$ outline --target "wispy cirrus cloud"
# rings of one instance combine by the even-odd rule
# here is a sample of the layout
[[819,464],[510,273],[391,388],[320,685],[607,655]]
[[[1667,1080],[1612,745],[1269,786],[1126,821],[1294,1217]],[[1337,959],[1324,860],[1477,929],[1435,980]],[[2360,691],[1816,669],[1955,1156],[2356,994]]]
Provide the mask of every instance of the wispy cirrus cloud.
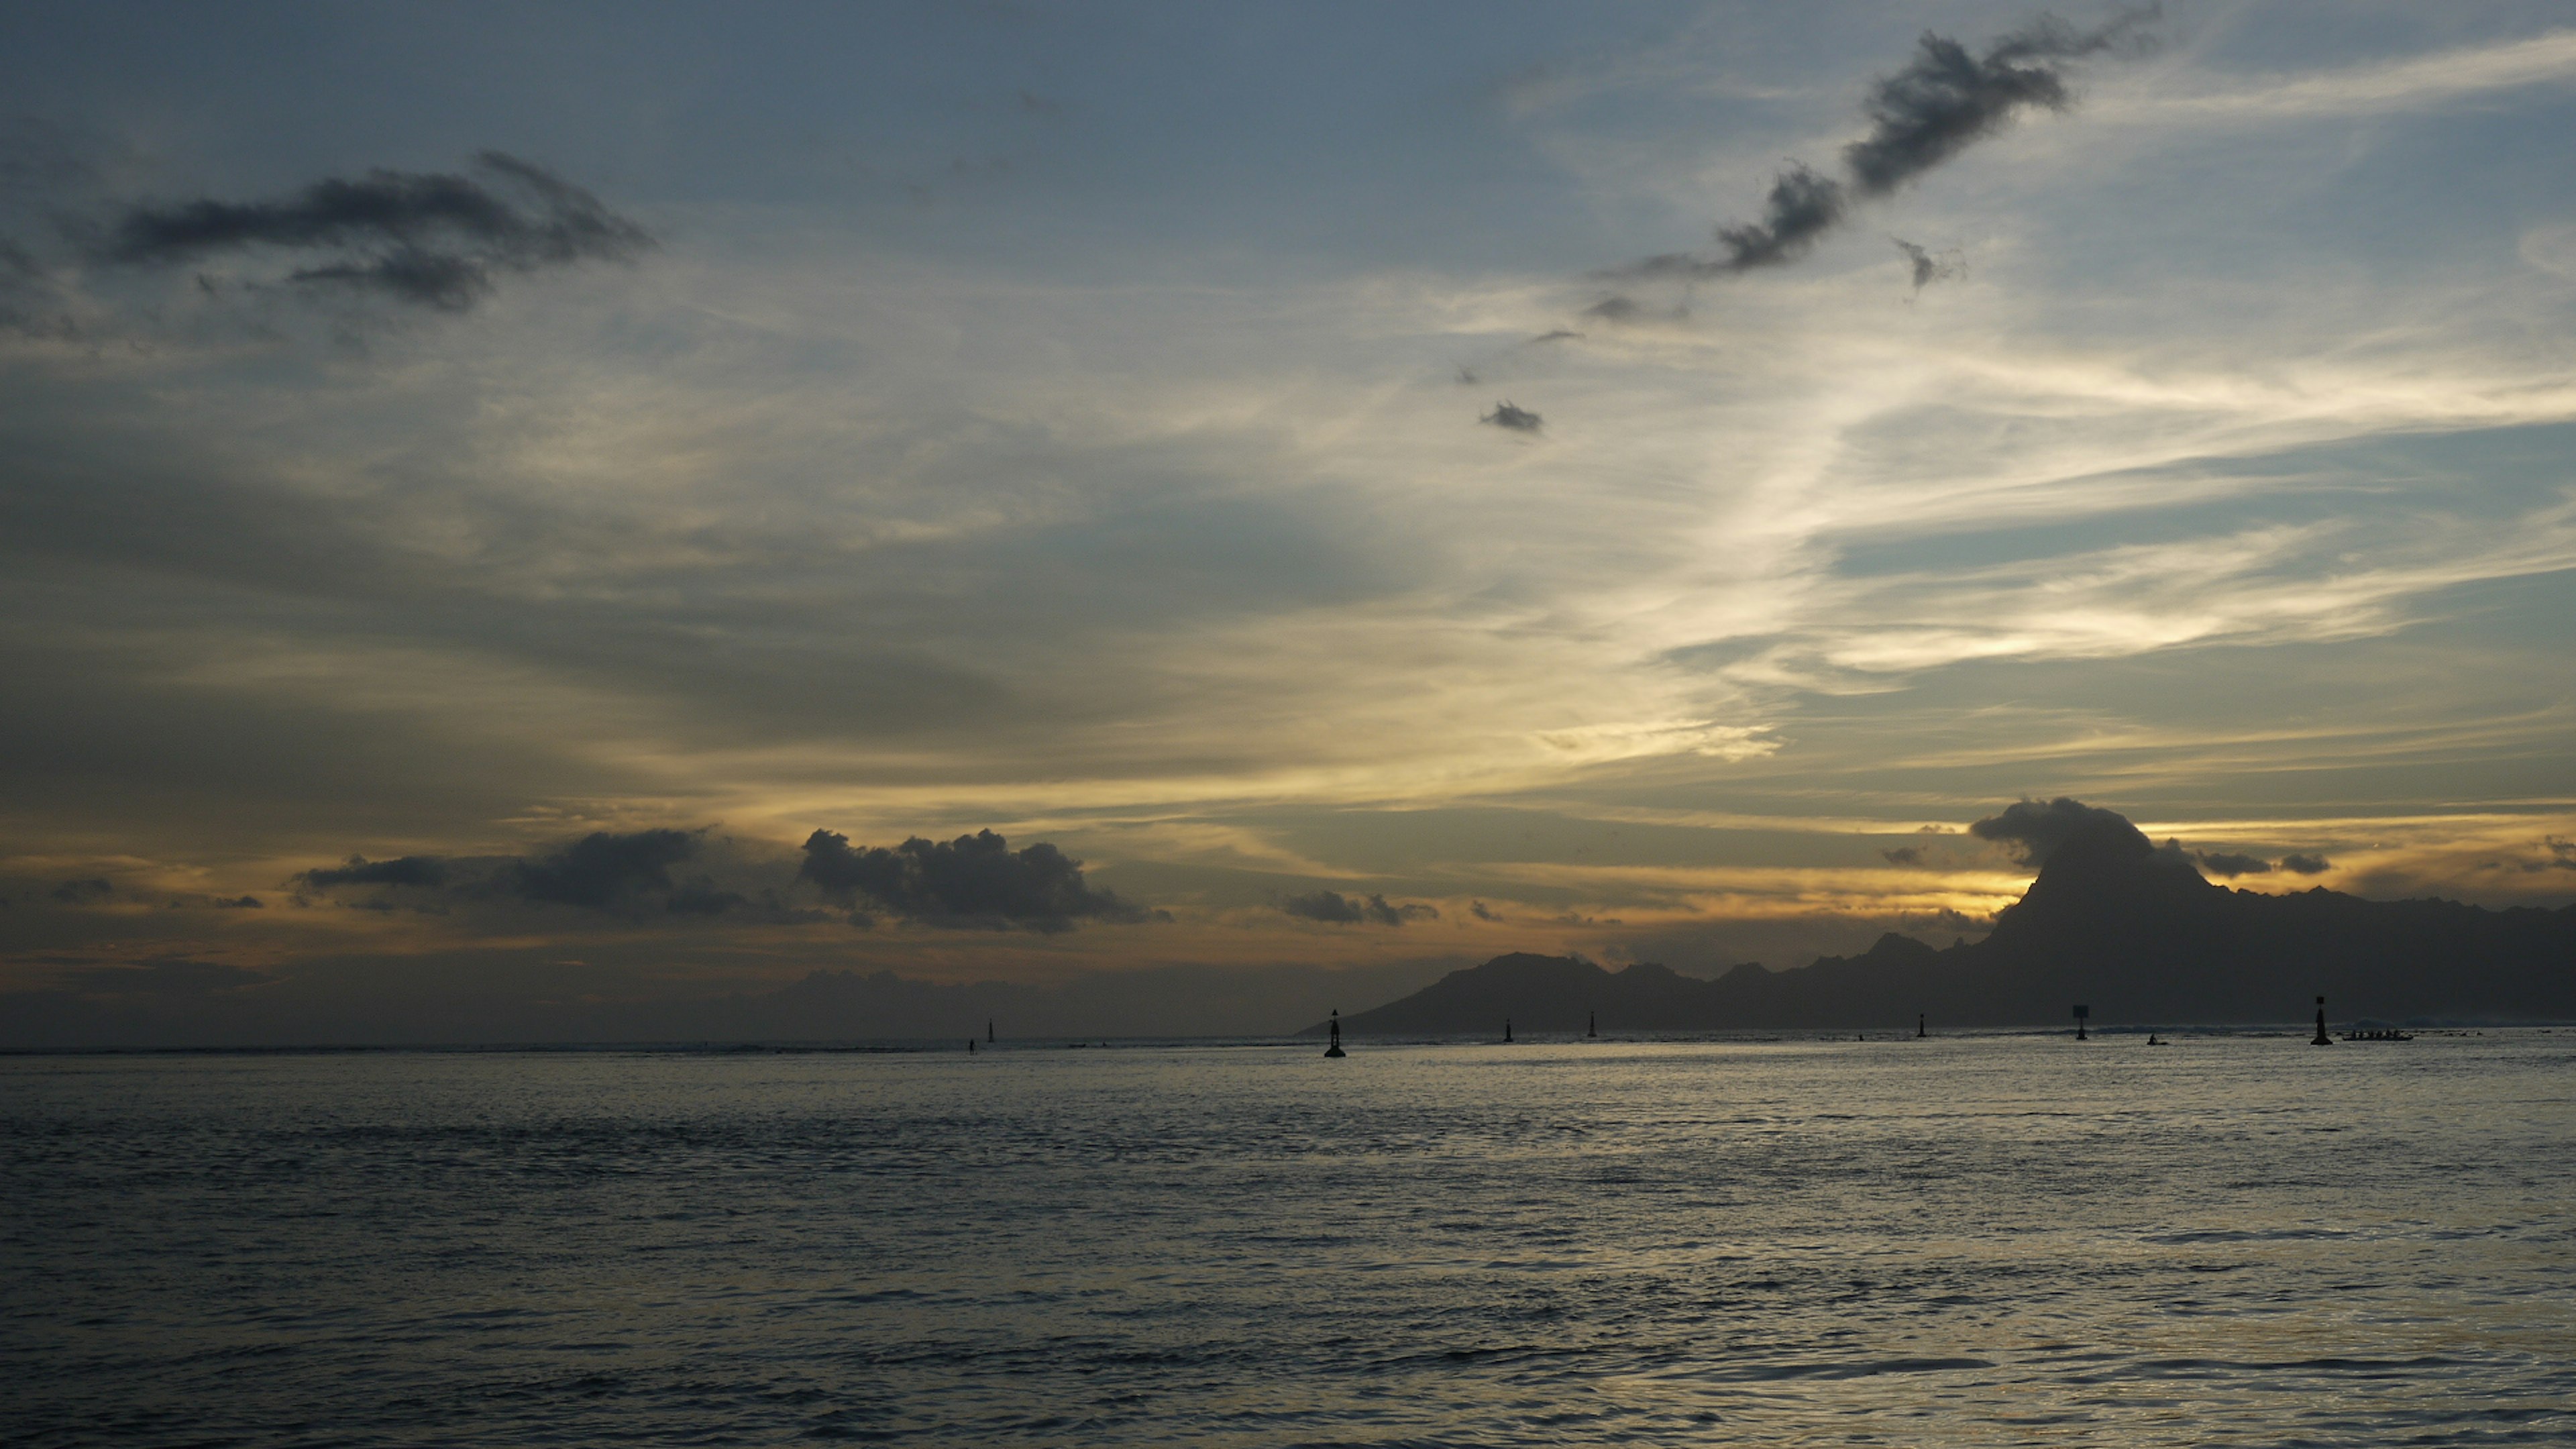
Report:
[[2559,29],[2524,38],[2397,59],[2303,73],[2184,77],[2164,76],[2155,88],[2114,88],[2100,99],[2101,108],[2114,119],[2247,122],[2372,114],[2443,105],[2464,98],[2576,80],[2576,30]]

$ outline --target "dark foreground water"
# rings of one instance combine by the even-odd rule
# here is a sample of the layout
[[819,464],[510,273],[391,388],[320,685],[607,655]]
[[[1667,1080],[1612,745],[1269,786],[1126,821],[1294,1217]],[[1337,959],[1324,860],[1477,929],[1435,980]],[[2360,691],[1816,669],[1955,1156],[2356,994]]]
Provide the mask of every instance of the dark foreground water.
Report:
[[939,1055],[477,1054],[39,1058],[0,1060],[0,1442],[172,1444],[770,1442],[1395,1444],[2472,1444],[2576,1441],[2576,1039],[2532,1032],[2313,1049],[2295,1039],[2063,1040],[1365,1048],[1329,1063],[1312,1046],[1031,1050]]

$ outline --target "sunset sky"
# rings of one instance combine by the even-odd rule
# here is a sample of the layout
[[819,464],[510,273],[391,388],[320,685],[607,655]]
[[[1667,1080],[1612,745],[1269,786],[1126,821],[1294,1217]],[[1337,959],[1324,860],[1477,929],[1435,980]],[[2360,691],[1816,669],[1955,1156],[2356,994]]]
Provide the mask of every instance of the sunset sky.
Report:
[[1860,949],[1884,930],[1971,937],[2031,879],[2012,842],[1968,829],[2022,798],[2109,807],[2235,887],[2565,905],[2576,887],[2576,20],[2562,4],[2192,3],[2151,12],[2013,5],[1059,5],[78,5],[15,11],[0,81],[0,1003],[382,1023],[423,1001],[627,1001],[771,989],[821,969],[1040,982],[1151,966],[1222,992],[1227,972],[1354,972],[1345,1010],[1509,949],[1716,969]]

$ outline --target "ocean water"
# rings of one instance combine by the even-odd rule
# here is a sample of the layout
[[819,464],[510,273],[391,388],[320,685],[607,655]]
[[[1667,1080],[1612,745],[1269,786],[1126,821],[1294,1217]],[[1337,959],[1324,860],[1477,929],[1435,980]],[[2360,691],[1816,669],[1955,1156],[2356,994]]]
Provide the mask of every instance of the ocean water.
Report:
[[1331,1063],[1311,1043],[918,1054],[486,1053],[40,1057],[0,1059],[0,1440],[12,1445],[796,1443],[2435,1445],[2576,1441],[2576,1033],[2517,1032],[2314,1049],[2297,1038],[2067,1039],[1367,1046]]

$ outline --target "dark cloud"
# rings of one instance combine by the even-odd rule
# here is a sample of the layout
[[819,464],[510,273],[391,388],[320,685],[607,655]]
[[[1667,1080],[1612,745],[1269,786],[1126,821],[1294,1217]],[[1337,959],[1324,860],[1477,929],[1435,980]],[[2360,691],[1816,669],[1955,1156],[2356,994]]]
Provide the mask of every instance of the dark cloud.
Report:
[[595,832],[538,860],[517,859],[504,864],[492,878],[503,893],[531,901],[605,909],[644,893],[675,894],[669,867],[687,862],[696,852],[702,831],[658,828],[626,833]]
[[[1996,132],[2025,110],[2062,110],[2073,100],[2062,70],[2066,63],[2128,43],[2160,13],[2151,6],[2123,12],[2098,28],[2083,32],[2050,15],[1990,43],[1980,56],[1951,38],[1925,32],[1906,66],[1874,83],[1863,103],[1871,130],[1843,148],[1841,174],[1834,177],[1797,161],[1775,175],[1759,221],[1716,228],[1714,252],[1658,256],[1624,269],[1622,275],[1697,278],[1731,275],[1795,260],[1846,219],[1855,201],[1883,197]],[[1929,258],[1916,253],[1918,287],[1931,278],[1924,270]]]
[[2521,868],[2528,873],[2537,873],[2550,870],[2563,870],[2576,871],[2576,840],[2547,837],[2543,843],[2550,855],[2547,859],[2524,862]]
[[1891,236],[1890,241],[1909,258],[1911,269],[1912,290],[1918,294],[1927,286],[1936,281],[1953,279],[1966,275],[1964,257],[1955,251],[1936,254],[1919,244]]
[[1995,816],[1975,821],[1969,828],[1972,836],[2010,844],[2023,865],[2041,867],[2058,848],[2077,837],[2104,834],[2146,845],[2146,839],[2125,817],[2107,809],[2089,806],[2066,796],[2046,802],[2025,799],[2014,804]]
[[66,881],[55,886],[50,893],[52,900],[68,904],[83,905],[112,899],[116,893],[113,884],[102,878],[87,878]]
[[928,925],[957,928],[1065,931],[1083,919],[1132,922],[1163,916],[1086,884],[1079,862],[1044,841],[1012,852],[1005,838],[989,830],[943,843],[913,836],[895,847],[852,847],[844,834],[818,829],[806,841],[799,876],[863,923],[879,912]]
[[1489,908],[1479,899],[1470,902],[1469,912],[1475,919],[1496,923],[1504,918],[1498,913]]
[[1908,846],[1884,850],[1879,852],[1889,864],[1901,866],[1919,866],[1922,862],[1922,853],[1918,847]]
[[64,973],[58,980],[66,989],[89,994],[124,995],[196,996],[260,984],[273,979],[266,973],[221,963],[175,958],[159,958],[137,964],[90,966]]
[[168,902],[168,909],[214,909],[218,910],[265,909],[265,903],[255,896],[224,897],[195,894],[175,897]]
[[1643,309],[1635,300],[1624,295],[1615,295],[1604,299],[1585,309],[1582,315],[1615,322],[1630,321],[1640,315]]
[[2062,110],[2072,101],[2059,64],[2110,49],[2159,17],[2158,7],[2125,11],[2092,31],[2080,31],[2051,15],[1990,44],[1983,57],[1972,56],[1959,42],[1927,32],[1919,39],[1915,56],[1900,71],[1879,81],[1863,104],[1874,125],[1868,135],[1844,148],[1844,161],[1858,192],[1881,196],[1948,160],[1973,143],[1996,132],[2024,109]]
[[[391,888],[413,894],[409,902],[379,896],[346,903],[367,909],[443,909],[451,901],[507,901],[633,914],[718,915],[754,907],[741,892],[720,888],[709,875],[676,878],[672,869],[699,858],[706,829],[651,828],[632,832],[596,832],[542,855],[470,859],[410,856],[374,862],[352,855],[343,866],[302,871],[288,883],[299,892],[325,893],[361,887]],[[792,914],[781,907],[770,915]]]
[[0,328],[32,336],[48,336],[66,340],[76,339],[80,332],[74,321],[60,310],[59,300],[42,264],[12,238],[0,234]]
[[1579,340],[1585,335],[1581,332],[1568,329],[1558,328],[1530,338],[1526,345],[1535,346],[1569,340]]
[[21,114],[0,117],[0,200],[45,202],[96,184],[99,165],[92,159],[99,150],[99,137],[80,135],[32,115]]
[[1541,430],[1544,422],[1538,413],[1520,408],[1510,401],[1500,401],[1492,412],[1482,416],[1478,421],[1509,430],[1534,433]]
[[1281,903],[1280,909],[1288,915],[1331,924],[1368,924],[1400,926],[1411,920],[1439,919],[1437,908],[1421,903],[1392,904],[1382,895],[1374,894],[1364,897],[1347,897],[1328,889],[1289,898]]
[[1330,890],[1319,890],[1310,894],[1288,897],[1279,907],[1284,913],[1296,917],[1336,924],[1357,924],[1367,919],[1362,903]]
[[2235,853],[2194,852],[2191,857],[2203,870],[2212,875],[2230,879],[2245,875],[2269,874],[2274,868],[2271,863],[2259,857]]
[[2279,864],[2282,870],[2304,875],[2318,874],[2332,868],[2332,862],[2322,856],[2294,853],[2284,857]]
[[1734,272],[1784,263],[1803,253],[1842,219],[1846,205],[1840,184],[1797,162],[1775,176],[1761,222],[1718,228],[1716,237],[1723,256],[1712,268],[1697,258],[1657,258],[1657,269],[1677,261],[1694,275],[1709,271]]
[[351,855],[342,867],[307,870],[294,877],[290,883],[319,890],[358,885],[378,885],[438,888],[448,880],[448,863],[435,857],[414,856],[371,862],[361,855]]
[[492,290],[496,273],[523,273],[592,260],[629,260],[653,244],[643,228],[544,168],[496,150],[478,155],[471,175],[373,169],[358,179],[325,178],[284,199],[239,203],[208,199],[128,209],[90,240],[98,260],[141,266],[184,265],[220,254],[270,250],[310,256],[313,262],[288,273],[292,283],[337,285],[447,311],[464,311]]
[[1914,931],[1946,931],[1961,935],[1991,931],[1995,923],[1991,916],[1972,916],[1952,908],[1945,907],[1927,914],[1900,916],[1899,923],[1907,929]]

